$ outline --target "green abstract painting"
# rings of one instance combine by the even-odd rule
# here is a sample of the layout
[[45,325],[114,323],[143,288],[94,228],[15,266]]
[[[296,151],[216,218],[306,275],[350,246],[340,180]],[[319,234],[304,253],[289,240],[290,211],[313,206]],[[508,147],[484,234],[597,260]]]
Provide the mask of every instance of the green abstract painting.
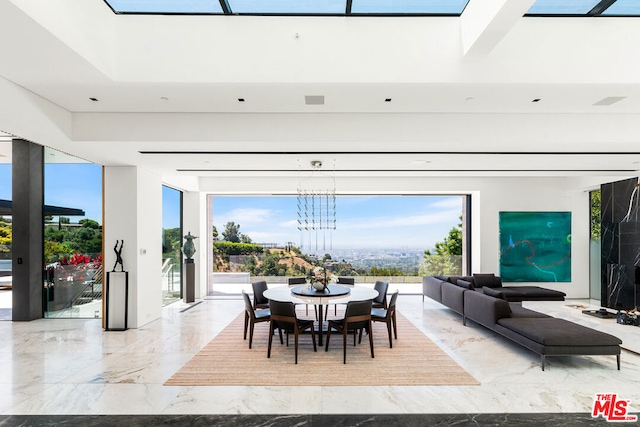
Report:
[[499,212],[500,254],[500,275],[504,282],[571,282],[571,212]]

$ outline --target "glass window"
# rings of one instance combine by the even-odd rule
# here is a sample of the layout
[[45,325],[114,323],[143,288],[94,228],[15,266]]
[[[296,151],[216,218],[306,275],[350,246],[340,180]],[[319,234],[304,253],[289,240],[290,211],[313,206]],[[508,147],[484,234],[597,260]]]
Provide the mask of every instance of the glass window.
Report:
[[102,167],[45,147],[44,186],[44,210],[45,312],[45,318],[98,318],[102,316]]
[[617,0],[614,4],[605,10],[601,15],[619,15],[636,16],[640,16],[640,0]]
[[182,278],[181,270],[182,260],[181,244],[182,240],[182,192],[163,185],[162,190],[162,245],[162,267],[163,305],[169,304],[182,298],[181,290]]
[[250,14],[345,14],[346,4],[344,0],[298,0],[294,1],[288,0],[274,0],[270,1],[256,0],[228,0],[232,13]]
[[444,274],[461,275],[465,270],[462,254],[466,244],[463,232],[465,196],[336,196],[335,202],[330,198],[309,193],[301,196],[213,196],[209,205],[212,255],[210,270],[212,274],[208,288],[210,296],[241,292],[242,286],[258,280],[286,284],[289,277],[306,277],[308,281],[319,275],[335,282],[339,276],[355,277],[357,283],[373,283],[378,279],[400,285],[402,293],[421,292],[422,276]]
[[596,300],[601,300],[602,281],[601,264],[601,228],[602,224],[601,213],[601,190],[590,191],[590,243],[589,247],[590,261],[590,298]]
[[[12,320],[12,254],[11,250],[12,246],[12,222],[11,209],[7,206],[11,203],[12,197],[12,167],[11,163],[1,163],[3,156],[0,156],[0,320]],[[6,142],[0,141],[0,144],[6,144],[10,153],[11,150],[11,142]]]
[[357,14],[451,14],[458,15],[462,13],[468,1],[469,0],[377,0],[353,0],[352,7],[352,13]]
[[[309,15],[343,15],[347,13],[347,0],[228,0],[229,9],[226,13],[239,14]],[[353,0],[351,13],[358,14],[435,14],[460,15],[469,0]],[[202,0],[105,0],[116,13],[199,14],[220,14],[224,13],[219,1]]]
[[107,2],[116,13],[160,13],[191,14],[217,14],[222,13],[222,9],[218,0],[107,0]]
[[598,0],[537,0],[533,6],[529,10],[527,14],[563,15],[569,15],[573,14],[580,15],[585,15],[595,7],[600,1]]

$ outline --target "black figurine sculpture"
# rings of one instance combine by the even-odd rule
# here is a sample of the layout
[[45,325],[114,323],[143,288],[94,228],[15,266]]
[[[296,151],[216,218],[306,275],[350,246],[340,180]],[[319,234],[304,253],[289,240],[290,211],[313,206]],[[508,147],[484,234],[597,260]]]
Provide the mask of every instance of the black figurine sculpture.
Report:
[[[116,270],[117,265],[120,264],[121,270],[119,271],[124,272],[122,255],[122,251],[124,240],[121,241],[117,240],[115,245],[114,247],[114,251],[116,254],[116,261],[112,270],[112,272],[115,272]],[[120,246],[118,250],[118,244],[120,241]]]

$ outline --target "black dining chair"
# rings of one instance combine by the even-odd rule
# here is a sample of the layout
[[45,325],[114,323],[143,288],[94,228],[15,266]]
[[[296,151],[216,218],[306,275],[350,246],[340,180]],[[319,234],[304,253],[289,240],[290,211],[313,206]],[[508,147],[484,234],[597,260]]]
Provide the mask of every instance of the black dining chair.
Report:
[[[352,287],[356,286],[355,285],[355,278],[351,277],[338,277],[337,280],[337,284],[341,286]],[[327,304],[325,311],[325,321],[327,320],[328,316],[328,306]],[[339,304],[335,304],[334,307],[334,315],[337,315],[337,305]]]
[[386,322],[388,332],[390,347],[391,349],[393,347],[392,342],[392,327],[396,340],[397,338],[396,311],[396,302],[398,295],[398,291],[395,291],[391,296],[387,309],[372,308],[371,313],[371,318],[372,322]]
[[293,331],[295,344],[295,363],[298,364],[298,348],[299,334],[310,328],[314,351],[317,351],[316,341],[314,327],[314,321],[310,320],[298,319],[296,316],[295,307],[292,302],[281,302],[270,300],[269,304],[271,316],[268,349],[268,358],[270,358],[272,345],[273,335],[276,328],[279,330],[282,344],[282,338],[281,331],[284,330],[286,334],[287,347],[289,343],[289,334]]
[[354,336],[354,347],[356,344],[356,337],[361,330],[365,328],[368,332],[371,352],[371,357],[374,358],[374,353],[372,323],[371,317],[372,303],[371,299],[363,301],[348,301],[344,319],[330,320],[328,322],[325,351],[328,351],[331,333],[332,328],[343,335],[343,363],[346,364],[346,358],[347,336],[349,332],[353,332]]
[[[294,287],[300,285],[306,285],[307,281],[306,277],[289,277],[288,280],[288,286],[290,287]],[[308,315],[308,304],[305,305],[306,311],[306,315]],[[316,319],[317,317],[317,312],[316,314]]]
[[387,309],[387,297],[388,283],[384,281],[376,281],[374,286],[374,290],[378,291],[378,295],[373,301],[373,307],[378,308]]
[[247,331],[249,328],[249,349],[253,348],[252,347],[252,342],[254,330],[254,325],[257,323],[270,321],[270,310],[268,309],[255,310],[252,305],[251,301],[248,294],[242,289],[242,293],[245,305],[244,335],[244,341],[247,337]]
[[253,305],[255,309],[260,309],[269,308],[269,300],[262,294],[268,289],[266,281],[258,281],[252,283],[253,293]]

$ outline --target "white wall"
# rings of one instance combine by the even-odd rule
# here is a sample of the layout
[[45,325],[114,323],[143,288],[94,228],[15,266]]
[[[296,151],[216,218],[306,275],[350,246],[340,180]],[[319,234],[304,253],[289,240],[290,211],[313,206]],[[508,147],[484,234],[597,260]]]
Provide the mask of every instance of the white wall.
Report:
[[161,224],[162,210],[162,185],[160,176],[143,169],[135,167],[104,167],[104,211],[103,234],[105,243],[104,264],[108,272],[112,269],[116,259],[116,255],[113,248],[117,240],[124,240],[122,255],[124,269],[129,272],[129,303],[128,324],[129,328],[136,328],[161,317],[162,303],[162,279],[161,275],[162,259]]
[[207,239],[212,235],[207,230],[206,221],[207,217],[206,208],[206,194],[202,193],[185,191],[183,194],[183,231],[185,235],[189,232],[199,238],[194,241],[196,251],[194,258],[196,264],[195,281],[195,299],[202,298],[207,295]]

